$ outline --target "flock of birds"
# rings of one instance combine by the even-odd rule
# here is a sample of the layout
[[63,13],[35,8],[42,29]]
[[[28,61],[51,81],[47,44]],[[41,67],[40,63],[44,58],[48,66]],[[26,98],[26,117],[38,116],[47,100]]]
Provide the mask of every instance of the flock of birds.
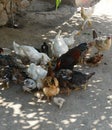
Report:
[[[81,64],[81,65],[96,66],[101,62],[103,58],[103,54],[102,52],[110,49],[111,45],[111,36],[103,36],[97,37],[97,33],[94,29],[93,32],[93,39],[91,42],[87,43],[81,43],[74,47],[73,46],[75,42],[75,35],[79,35],[80,31],[73,31],[70,37],[63,37],[61,34],[61,30],[59,30],[58,34],[53,38],[55,39],[50,39],[51,43],[51,52],[52,56],[50,58],[49,53],[49,46],[44,42],[42,46],[40,51],[34,47],[25,45],[20,45],[14,41],[13,44],[13,48],[12,50],[7,48],[0,48],[0,85],[4,87],[5,88],[9,88],[11,82],[14,82],[18,84],[21,84],[22,86],[23,91],[26,91],[30,93],[37,92],[39,92],[46,97],[49,102],[53,99],[54,103],[55,103],[61,108],[63,104],[65,101],[65,99],[56,96],[61,93],[65,93],[69,94],[73,90],[86,89],[89,80],[95,73],[96,72],[92,72],[88,74],[80,72],[75,70],[74,65]],[[84,10],[84,8],[81,8],[82,11],[81,16],[85,15],[84,16],[84,20],[85,20],[81,28],[81,30],[83,29],[85,24],[90,18],[90,15],[88,18]],[[91,54],[92,48],[95,47],[97,51],[97,52],[92,55]],[[87,57],[89,53],[90,55],[91,56]]]

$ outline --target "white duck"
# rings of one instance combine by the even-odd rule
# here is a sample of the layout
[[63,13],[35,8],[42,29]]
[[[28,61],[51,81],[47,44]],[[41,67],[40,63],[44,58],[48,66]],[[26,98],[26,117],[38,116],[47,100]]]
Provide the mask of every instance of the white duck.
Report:
[[26,91],[30,93],[31,93],[32,90],[36,88],[36,82],[33,80],[29,78],[28,78],[24,80],[24,84],[22,88],[23,88],[24,92]]
[[14,40],[13,45],[15,53],[24,57],[24,56],[28,57],[31,62],[36,64],[40,64],[40,63],[45,65],[46,64],[51,60],[47,55],[48,54],[38,52],[35,48],[31,46],[21,45],[17,44]]
[[60,35],[62,31],[60,29],[58,33],[52,41],[51,39],[52,43],[52,48],[51,48],[53,56],[57,57],[61,57],[60,56],[68,51],[68,47],[65,42],[62,36]]
[[74,30],[69,37],[63,37],[64,40],[67,46],[70,48],[74,45],[75,41],[74,37],[78,34],[79,31],[75,30]]
[[37,80],[45,78],[45,77],[47,74],[47,70],[46,70],[39,65],[38,66],[33,63],[31,63],[27,69],[28,76],[34,80],[37,81]]

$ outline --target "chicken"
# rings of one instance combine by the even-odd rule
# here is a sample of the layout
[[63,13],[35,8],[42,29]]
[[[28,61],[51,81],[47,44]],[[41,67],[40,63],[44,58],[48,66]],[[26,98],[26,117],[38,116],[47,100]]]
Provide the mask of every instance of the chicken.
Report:
[[69,48],[70,48],[74,45],[75,41],[74,37],[78,34],[78,31],[76,30],[74,30],[69,37],[63,37],[63,38],[65,42],[68,47]]
[[59,82],[55,76],[55,75],[51,67],[51,66],[48,67],[48,71],[47,75],[43,80],[43,92],[45,96],[46,96],[48,101],[54,96],[57,96],[55,95],[59,94],[60,89],[59,86]]
[[56,66],[54,70],[57,71],[61,69],[73,69],[73,66],[81,62],[82,62],[83,58],[84,58],[88,51],[89,47],[87,43],[83,43],[71,49],[66,53],[59,57],[57,60]]
[[53,56],[57,58],[57,57],[61,57],[60,56],[68,51],[68,47],[65,42],[62,36],[61,37],[61,32],[62,32],[60,29],[58,33],[53,40],[50,41],[52,41],[51,48]]
[[[32,46],[20,45],[15,42],[13,42],[13,44],[14,50],[16,54],[21,56],[24,57],[28,57],[31,63],[40,64],[41,62],[45,64],[47,64],[48,61],[49,63],[50,59],[45,53],[41,53],[39,52],[33,47]],[[46,59],[45,60],[45,61],[42,60]]]
[[49,54],[49,48],[46,42],[44,42],[41,46],[41,52],[46,53],[48,56]]
[[97,31],[93,30],[93,37],[95,44],[94,42],[96,49],[99,51],[96,53],[99,53],[110,49],[112,42],[111,44],[112,40],[111,36],[102,36],[98,37],[96,32]]
[[81,72],[75,71],[73,71],[71,81],[72,86],[71,84],[71,89],[86,89],[88,80],[96,73],[94,72],[87,74],[85,74]]
[[69,95],[71,91],[70,89],[70,85],[71,85],[70,81],[72,77],[72,71],[68,69],[62,69],[57,72],[56,73],[56,78],[58,79],[60,88],[60,93],[63,93],[61,94],[66,93],[68,94],[66,95]]
[[88,22],[88,25],[92,25],[91,20],[92,15],[94,11],[94,7],[90,7],[86,8],[87,7],[81,7],[81,16],[84,20],[84,21],[82,25],[81,30],[83,30],[86,23]]
[[98,52],[96,53],[99,53],[110,49],[111,45],[111,43],[112,41],[110,36],[101,36],[103,37],[99,37],[95,39],[95,47],[97,48]]
[[103,60],[103,54],[95,54],[95,55],[87,59],[85,60],[87,61],[85,61],[87,65],[92,66],[96,66],[100,63],[101,63],[102,58]]

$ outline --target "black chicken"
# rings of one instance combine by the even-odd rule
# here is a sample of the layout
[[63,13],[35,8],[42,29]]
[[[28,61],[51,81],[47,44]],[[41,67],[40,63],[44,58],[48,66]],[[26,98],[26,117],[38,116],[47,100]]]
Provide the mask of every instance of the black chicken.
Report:
[[71,81],[70,80],[71,84],[74,84],[72,85],[71,85],[71,89],[79,88],[79,89],[83,88],[86,89],[87,83],[90,78],[96,73],[94,72],[93,72],[89,74],[82,73],[78,71],[73,71]]
[[49,52],[48,48],[49,49],[47,44],[48,43],[44,42],[41,47],[41,52],[46,53],[48,56],[49,54],[48,50]]
[[89,49],[89,47],[87,43],[81,43],[81,44],[71,49],[66,53],[62,55],[62,56],[57,59],[57,61],[56,66],[54,70],[57,71],[61,69],[73,69],[73,66],[79,63],[80,63],[81,60],[83,60]]

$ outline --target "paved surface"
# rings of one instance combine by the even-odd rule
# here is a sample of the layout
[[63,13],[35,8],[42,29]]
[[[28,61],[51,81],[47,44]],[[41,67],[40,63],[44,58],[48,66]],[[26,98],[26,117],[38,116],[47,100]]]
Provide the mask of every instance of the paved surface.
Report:
[[[11,85],[10,89],[4,90],[1,87],[0,94],[0,130],[111,130],[112,128],[112,46],[111,49],[104,53],[104,58],[102,62],[99,66],[95,67],[87,67],[83,66],[78,68],[84,72],[91,72],[95,71],[96,73],[91,79],[88,86],[87,90],[84,90],[75,92],[73,91],[70,96],[64,95],[58,95],[66,99],[66,101],[61,110],[53,103],[48,103],[35,98],[32,94],[23,93],[21,86],[17,85]],[[51,31],[52,32],[58,28],[62,28],[63,32],[71,32],[75,27],[77,28],[76,23],[80,24],[82,20],[80,18],[79,14],[75,14],[74,17],[69,20],[65,23],[59,27],[55,28],[50,28],[38,27],[38,25],[27,26],[22,30],[18,30],[3,28],[0,29],[0,43],[2,47],[12,47],[12,41],[15,40],[21,43],[32,45],[30,44],[34,44],[37,48],[43,39],[51,37],[56,34],[51,35]],[[112,21],[111,14],[107,17],[107,11],[103,10],[102,14],[106,14],[101,17],[101,11],[99,16],[93,16],[93,24],[92,28],[85,27],[87,28],[82,32],[81,36],[76,39],[77,44],[80,42],[91,41],[92,37],[92,33],[91,29],[93,28],[102,34],[100,35],[112,34]],[[98,9],[102,9],[101,5]],[[107,0],[101,0],[105,2]],[[109,3],[112,0],[108,0]],[[91,35],[87,35],[88,32]],[[97,7],[95,10],[97,11]],[[111,5],[112,7],[112,2]]]

